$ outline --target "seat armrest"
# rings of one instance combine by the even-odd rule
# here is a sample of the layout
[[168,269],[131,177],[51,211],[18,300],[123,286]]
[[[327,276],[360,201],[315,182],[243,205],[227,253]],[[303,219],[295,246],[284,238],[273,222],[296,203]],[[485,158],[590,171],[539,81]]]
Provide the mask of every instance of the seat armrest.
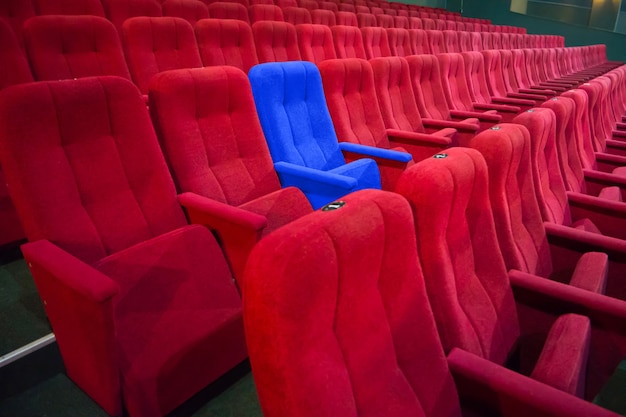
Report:
[[475,118],[481,121],[497,123],[501,122],[502,116],[495,113],[487,113],[466,111],[450,110],[451,116],[458,118]]
[[493,97],[491,98],[494,103],[511,105],[523,107],[532,107],[536,105],[535,101],[524,99],[520,99],[505,97]]
[[185,210],[191,223],[203,225],[215,231],[222,245],[234,277],[240,289],[242,288],[243,271],[251,250],[261,237],[262,231],[267,225],[267,218],[261,215],[189,192],[178,195],[178,201]]
[[616,168],[626,166],[626,157],[618,155],[608,154],[610,153],[595,152],[595,156],[597,165],[599,171],[610,173]]
[[115,325],[114,298],[120,291],[118,284],[110,278],[47,240],[41,240],[22,245],[22,252],[32,274],[54,332],[68,375],[110,415],[122,415],[121,394]]
[[353,188],[357,185],[357,180],[353,178],[306,167],[286,162],[277,162],[274,166],[277,173],[288,183],[283,183],[283,187],[291,185],[298,186],[300,181],[305,181],[310,183],[314,183],[319,186],[327,186],[349,190]]
[[406,163],[412,159],[411,154],[394,150],[380,148],[347,142],[340,142],[339,145],[340,149],[345,152],[349,152],[362,155],[366,157],[387,159],[387,160]]
[[453,129],[441,129],[442,135],[432,134],[428,134],[417,132],[411,132],[394,129],[385,129],[390,141],[397,142],[401,144],[406,144],[413,143],[445,148],[451,144],[450,136],[457,132]]
[[621,156],[626,157],[626,142],[618,140],[606,139],[605,143],[606,145],[606,152],[613,155]]
[[611,236],[620,239],[626,239],[626,203],[612,201],[601,198],[568,191],[567,195],[573,222],[585,218],[591,220],[604,236]]
[[480,411],[481,415],[497,415],[505,417],[533,416],[556,417],[581,417],[585,416],[610,417],[617,417],[617,414],[596,405],[520,374],[470,353],[454,347],[447,357],[449,368],[455,381],[462,405]]
[[473,107],[478,110],[495,110],[501,113],[513,113],[517,114],[517,113],[521,112],[521,108],[519,106],[515,106],[502,104],[489,103],[491,104],[479,103],[473,103]]
[[535,89],[531,88],[525,89],[527,88],[520,88],[517,92],[523,93],[540,95],[547,98],[548,97],[552,97],[556,95],[556,92],[552,90],[546,89],[537,88]]
[[597,196],[604,187],[617,187],[620,189],[622,197],[622,201],[626,201],[626,177],[594,170],[583,169],[584,179],[585,186],[588,194],[595,195]]
[[[428,128],[452,128],[458,131],[473,132],[477,132],[479,128],[479,125],[477,120],[467,119],[465,122],[449,121],[439,120],[427,118],[423,118],[422,121],[424,126]],[[468,120],[471,122],[466,122]]]
[[507,97],[519,99],[524,99],[531,100],[537,102],[537,101],[542,102],[548,99],[547,98],[546,96],[532,93],[513,92],[511,93],[507,93]]

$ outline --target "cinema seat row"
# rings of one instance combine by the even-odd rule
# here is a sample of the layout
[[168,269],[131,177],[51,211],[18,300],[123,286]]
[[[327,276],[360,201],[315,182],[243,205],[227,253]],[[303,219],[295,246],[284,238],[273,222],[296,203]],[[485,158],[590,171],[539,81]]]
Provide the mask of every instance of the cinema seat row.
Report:
[[[387,416],[419,411],[424,415],[460,415],[461,407],[485,414],[491,408],[556,415],[616,415],[590,403],[625,355],[626,287],[623,283],[626,229],[621,186],[598,195],[576,183],[572,160],[594,157],[591,126],[574,109],[588,115],[585,89],[574,89],[469,138],[465,147],[433,149],[418,161],[395,159],[395,185],[388,191],[377,191],[379,160],[403,151],[397,148],[346,163],[340,151],[354,154],[374,146],[338,147],[333,121],[341,133],[340,112],[368,125],[372,103],[357,95],[387,84],[382,103],[402,90],[389,80],[407,78],[410,64],[402,57],[326,60],[319,67],[304,61],[258,64],[248,74],[229,66],[165,71],[151,82],[148,111],[139,90],[129,80],[111,76],[21,84],[0,93],[0,160],[30,242],[22,248],[46,308],[70,377],[111,415],[164,415],[249,355],[262,407],[266,416],[337,415],[383,407]],[[327,171],[333,187],[355,184],[316,212],[311,207],[322,188],[306,188],[323,177]],[[614,171],[586,169],[619,180],[625,158],[613,155]],[[614,111],[624,114],[624,105],[611,95],[605,98]],[[624,73],[612,69],[605,78]],[[362,395],[373,388],[378,395]]]

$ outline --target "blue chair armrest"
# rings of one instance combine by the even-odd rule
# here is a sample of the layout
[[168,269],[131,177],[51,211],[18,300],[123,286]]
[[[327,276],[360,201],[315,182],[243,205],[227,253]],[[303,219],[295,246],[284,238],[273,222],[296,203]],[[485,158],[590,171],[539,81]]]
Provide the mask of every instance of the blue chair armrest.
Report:
[[310,168],[286,162],[277,162],[274,166],[277,173],[283,178],[288,180],[289,184],[283,184],[284,186],[291,185],[296,185],[301,181],[305,181],[319,184],[321,186],[327,185],[342,188],[348,190],[354,188],[357,184],[357,180],[353,178],[346,176]]
[[357,144],[346,142],[342,142],[338,144],[342,151],[357,153],[367,156],[387,159],[400,162],[408,162],[412,159],[412,155],[408,153],[392,150]]

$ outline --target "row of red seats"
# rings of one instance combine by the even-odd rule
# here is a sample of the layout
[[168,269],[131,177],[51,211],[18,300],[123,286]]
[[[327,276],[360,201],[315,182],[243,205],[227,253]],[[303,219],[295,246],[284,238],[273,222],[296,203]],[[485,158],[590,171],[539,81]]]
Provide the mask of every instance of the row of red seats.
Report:
[[[131,416],[164,414],[245,357],[240,309],[227,267],[212,236],[204,227],[187,226],[176,199],[175,190],[139,92],[126,80],[106,78],[30,84],[6,90],[0,100],[0,156],[31,242],[23,249],[44,300],[70,376],[111,414],[121,414],[122,400]],[[242,265],[258,237],[310,211],[295,189],[278,189],[245,75],[236,69],[221,67],[164,73],[152,87],[150,108],[170,168],[176,170],[177,186],[182,178],[200,194],[181,194],[178,199],[194,222],[216,229],[240,285]],[[545,355],[531,373],[533,378],[572,394],[592,398],[624,355],[622,302],[571,287],[565,291],[594,314],[592,327],[582,319],[560,318],[554,335],[547,338],[548,352],[560,352],[570,359],[561,367]],[[473,251],[490,255],[487,264],[477,264],[479,278],[489,264],[486,282],[491,287],[498,276],[498,291],[507,291],[505,259],[492,260],[500,251],[493,222],[481,223],[481,218],[491,211],[484,200],[467,217],[465,207],[452,217],[442,205],[470,201],[478,189],[483,199],[489,186],[475,181],[470,166],[480,167],[479,181],[488,175],[483,163],[458,159],[465,151],[449,150],[450,163],[440,172],[428,159],[425,174],[400,183],[400,193],[410,184],[422,187],[424,198],[415,200],[421,230],[450,224],[451,233],[490,232],[489,241],[479,237]],[[319,65],[329,106],[339,137],[350,138],[335,109],[343,109],[336,94],[375,114],[377,103],[397,117],[393,96],[406,105],[413,89],[400,82],[416,74],[432,74],[434,68],[423,63],[445,56],[410,56],[411,66],[399,56],[371,60],[328,60]],[[547,164],[556,140],[570,139],[557,123],[568,125],[555,103],[517,116],[515,122],[526,126],[532,134],[518,135],[538,142],[533,152],[544,211],[553,207],[554,182],[539,180],[561,171]],[[253,316],[246,329],[262,404],[268,415],[293,415],[273,409],[302,403],[268,399],[277,386],[266,374],[276,355],[263,355],[266,343],[257,344],[257,331],[263,331],[270,317]],[[518,336],[534,333],[525,326],[519,333],[512,317],[499,313],[507,342],[486,350],[462,343],[472,326],[455,326],[453,332],[439,333],[446,353],[457,346],[501,366],[510,354]],[[616,244],[612,242],[608,274],[602,256],[585,257],[580,270],[582,286],[620,298],[626,297]],[[612,415],[541,385],[529,385],[558,402],[558,408],[566,407],[565,414]],[[425,275],[441,279],[442,245],[431,245],[438,229],[425,236],[421,251]],[[603,99],[615,114],[624,114],[624,67],[605,76],[615,91]],[[488,132],[496,155],[508,164],[500,171],[490,168],[493,184],[513,166],[499,147],[511,128],[500,124]],[[244,281],[244,294],[257,302],[269,293],[254,289],[260,273],[270,289],[279,273],[268,274],[261,264],[251,267],[255,285]],[[465,314],[480,314],[491,300],[474,295],[465,306]],[[289,240],[281,235],[268,243],[272,249],[251,262],[272,259]],[[600,220],[592,223],[604,233],[624,236],[626,227]],[[365,115],[349,110],[353,132],[372,125]],[[452,254],[463,257],[472,246],[451,235]],[[524,325],[547,332],[553,321],[530,316]],[[594,233],[597,248],[602,237],[584,220],[575,235]],[[604,65],[575,74],[580,79],[604,71]],[[508,261],[532,258],[525,255],[513,256],[520,247],[500,245],[510,249]],[[405,256],[413,246],[401,244],[403,251],[393,251],[395,257]],[[287,350],[298,340],[296,335],[278,346]],[[458,198],[447,196],[445,189],[467,193]],[[443,299],[430,292],[431,302],[445,306]],[[363,224],[346,236],[363,236]],[[360,215],[341,220],[368,223]],[[547,249],[531,241],[525,250]],[[556,258],[559,262],[572,261],[570,253]],[[578,116],[566,111],[569,121],[581,121]],[[449,222],[441,222],[428,216],[443,215]],[[380,89],[371,96],[362,95],[375,86]],[[519,173],[531,185],[529,170]],[[171,278],[173,271],[183,276],[174,283]],[[454,221],[480,222],[466,227]],[[324,295],[306,290],[307,298]],[[328,266],[327,259],[309,271]],[[166,137],[183,133],[186,140]],[[412,81],[415,89],[429,83]],[[595,373],[586,373],[587,359]],[[504,374],[520,384],[519,376]],[[439,192],[425,184],[443,186]],[[461,181],[450,186],[445,178]],[[447,321],[436,315],[440,327]],[[492,332],[479,335],[489,341]],[[315,403],[329,401],[324,394]],[[570,270],[559,264],[558,273]],[[405,175],[417,175],[410,167]],[[232,246],[226,242],[244,238]],[[564,96],[559,102],[575,101]],[[169,365],[173,356],[178,366]],[[532,396],[523,399],[535,404]]]

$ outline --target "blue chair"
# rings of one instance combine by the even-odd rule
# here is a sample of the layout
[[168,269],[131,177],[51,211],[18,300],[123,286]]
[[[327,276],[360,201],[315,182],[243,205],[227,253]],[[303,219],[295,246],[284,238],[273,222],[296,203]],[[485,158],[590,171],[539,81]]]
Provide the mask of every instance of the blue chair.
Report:
[[342,146],[350,146],[350,151],[372,156],[379,156],[381,149],[347,143],[339,144],[335,132],[326,104],[320,74],[316,66],[310,62],[295,61],[293,62],[268,63],[255,66],[250,70],[249,75],[257,110],[275,168],[283,187],[296,186],[303,191],[315,209],[355,191],[370,188],[381,189],[380,175],[376,162],[366,157],[347,164],[342,152]]

